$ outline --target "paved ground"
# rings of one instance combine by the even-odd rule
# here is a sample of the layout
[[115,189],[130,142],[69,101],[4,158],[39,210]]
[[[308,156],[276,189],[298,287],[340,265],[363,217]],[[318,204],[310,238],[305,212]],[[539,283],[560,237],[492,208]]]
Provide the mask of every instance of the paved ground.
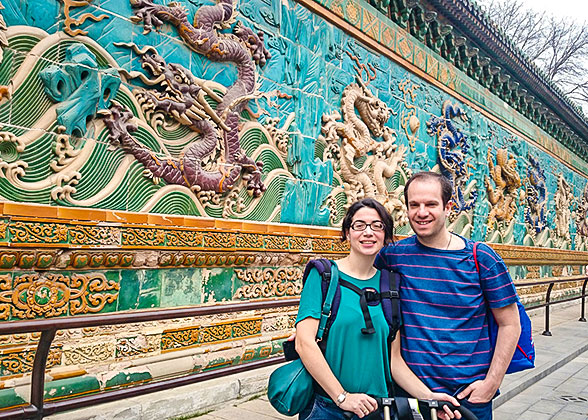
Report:
[[495,420],[588,420],[588,351],[583,354],[530,387],[505,403],[495,410]]
[[[588,420],[588,323],[578,322],[580,307],[579,303],[567,308],[553,311],[551,315],[551,337],[540,335],[544,330],[543,310],[531,315],[537,352],[536,368],[528,371],[506,376],[501,388],[502,394],[495,402],[495,420]],[[198,420],[238,419],[243,420],[292,419],[276,412],[271,406],[264,395],[258,398],[234,404],[228,407],[199,416]]]

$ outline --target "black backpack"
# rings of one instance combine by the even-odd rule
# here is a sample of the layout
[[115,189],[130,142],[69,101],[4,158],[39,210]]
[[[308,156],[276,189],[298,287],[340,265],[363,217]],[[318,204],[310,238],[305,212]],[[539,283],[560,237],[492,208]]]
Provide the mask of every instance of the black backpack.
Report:
[[[360,304],[366,326],[360,331],[364,334],[371,334],[375,333],[373,325],[368,309],[368,304],[373,304],[381,303],[384,315],[390,329],[388,339],[390,344],[394,339],[400,327],[401,321],[399,294],[399,274],[385,269],[381,270],[380,285],[380,293],[371,287],[360,289],[355,285],[343,279],[337,279],[338,283],[330,310],[330,315],[327,320],[322,340],[318,343],[324,355],[329,330],[335,319],[340,305],[341,295],[340,286],[346,287],[353,291],[360,296]],[[322,304],[324,304],[330,282],[332,279],[332,268],[333,262],[327,259],[317,259],[309,261],[305,269],[303,277],[303,284],[305,283],[309,273],[312,268],[316,268],[321,277]]]

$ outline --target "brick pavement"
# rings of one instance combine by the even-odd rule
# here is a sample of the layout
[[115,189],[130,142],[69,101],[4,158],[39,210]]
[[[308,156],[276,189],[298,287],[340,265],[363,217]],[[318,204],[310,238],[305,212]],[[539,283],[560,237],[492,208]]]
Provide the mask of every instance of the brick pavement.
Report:
[[588,420],[588,351],[544,378],[509,400],[495,410],[495,420]]

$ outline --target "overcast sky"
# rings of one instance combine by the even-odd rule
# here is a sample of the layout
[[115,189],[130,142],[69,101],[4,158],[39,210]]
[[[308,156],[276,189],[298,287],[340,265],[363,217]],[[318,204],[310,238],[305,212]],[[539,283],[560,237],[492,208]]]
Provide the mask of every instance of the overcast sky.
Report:
[[588,21],[588,0],[524,0],[523,2],[530,8],[536,11],[545,11],[559,17],[571,17],[578,21]]

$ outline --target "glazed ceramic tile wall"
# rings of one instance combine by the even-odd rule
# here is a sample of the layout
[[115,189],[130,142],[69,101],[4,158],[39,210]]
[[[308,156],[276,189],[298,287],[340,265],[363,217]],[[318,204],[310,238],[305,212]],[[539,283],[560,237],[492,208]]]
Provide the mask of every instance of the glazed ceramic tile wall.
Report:
[[[586,162],[362,0],[313,1],[267,0],[182,1],[169,5],[149,0],[28,0],[1,0],[0,43],[2,50],[0,71],[0,319],[6,321],[298,296],[303,265],[314,255],[340,256],[346,249],[337,236],[346,207],[360,197],[375,196],[393,213],[399,235],[410,233],[402,197],[405,181],[417,170],[437,170],[452,178],[454,189],[450,229],[472,239],[495,243],[515,279],[579,275],[588,261],[588,191]],[[114,328],[60,332],[51,353],[47,398],[57,399],[146,381],[167,375],[202,371],[274,356],[293,325],[295,308],[139,326],[133,329]],[[37,334],[0,338],[0,376],[11,383],[0,383],[0,406],[23,404]],[[564,297],[578,292],[575,279],[556,293]],[[526,300],[533,303],[545,288],[530,290]],[[120,360],[133,362],[123,370]]]

